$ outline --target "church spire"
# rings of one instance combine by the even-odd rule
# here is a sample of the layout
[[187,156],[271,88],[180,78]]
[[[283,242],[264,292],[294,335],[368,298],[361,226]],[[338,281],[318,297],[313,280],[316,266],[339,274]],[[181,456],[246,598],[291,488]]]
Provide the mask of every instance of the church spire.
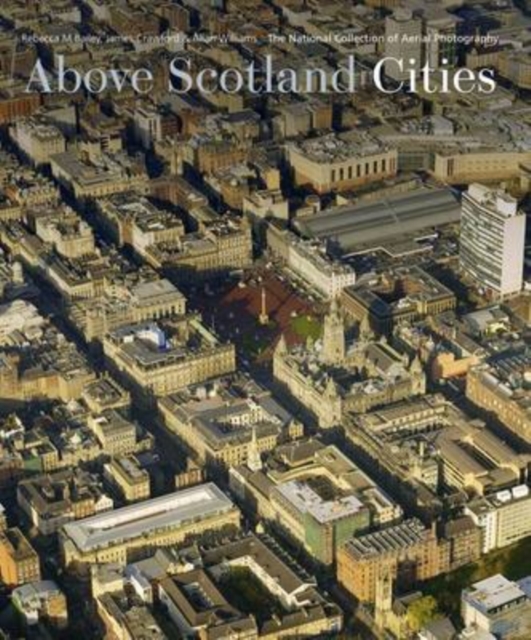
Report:
[[372,331],[370,326],[369,315],[365,313],[359,324],[359,328],[358,331],[360,340],[365,340],[370,338],[372,334]]
[[414,374],[419,374],[423,372],[423,369],[421,360],[419,354],[417,353],[411,361],[409,368],[409,371]]
[[374,606],[375,610],[374,615],[375,625],[382,630],[386,628],[389,615],[391,613],[393,601],[393,576],[389,566],[384,565],[377,574],[376,579],[375,601]]
[[326,382],[325,393],[326,397],[330,399],[333,398],[337,398],[338,396],[338,392],[336,384],[332,376],[329,376]]
[[252,425],[252,434],[251,441],[249,445],[247,456],[247,465],[250,470],[254,472],[262,470],[262,463],[257,441],[256,432],[256,425]]
[[345,359],[346,352],[344,324],[337,301],[334,297],[330,306],[329,312],[326,316],[324,322],[322,356],[325,363],[336,365],[341,364]]
[[282,333],[275,347],[275,355],[282,355],[286,354],[288,350],[286,340],[284,334]]

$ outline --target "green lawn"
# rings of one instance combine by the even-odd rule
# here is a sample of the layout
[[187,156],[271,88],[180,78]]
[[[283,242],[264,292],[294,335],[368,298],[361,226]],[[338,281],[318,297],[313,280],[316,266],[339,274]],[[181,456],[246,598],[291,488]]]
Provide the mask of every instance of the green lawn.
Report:
[[426,583],[423,589],[424,595],[433,595],[437,600],[441,611],[455,618],[459,615],[461,591],[475,582],[496,574],[500,573],[512,580],[518,580],[531,574],[531,536],[510,547],[495,551],[485,556],[476,563],[461,568],[449,574],[440,576]]
[[304,315],[300,315],[292,319],[290,323],[291,328],[297,336],[305,339],[310,337],[314,340],[318,339],[321,334],[321,323],[313,317]]

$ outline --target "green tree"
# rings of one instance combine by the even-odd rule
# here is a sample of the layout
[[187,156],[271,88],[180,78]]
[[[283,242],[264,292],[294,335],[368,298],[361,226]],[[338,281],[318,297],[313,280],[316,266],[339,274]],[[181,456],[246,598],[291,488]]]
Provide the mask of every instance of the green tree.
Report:
[[424,596],[414,601],[408,608],[407,616],[410,627],[413,631],[418,631],[423,628],[432,621],[441,617],[436,599],[432,596]]

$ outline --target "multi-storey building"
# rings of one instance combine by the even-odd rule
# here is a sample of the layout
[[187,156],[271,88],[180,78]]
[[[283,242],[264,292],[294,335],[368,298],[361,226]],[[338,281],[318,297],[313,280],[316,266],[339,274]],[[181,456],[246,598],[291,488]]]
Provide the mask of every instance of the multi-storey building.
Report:
[[366,319],[372,329],[378,333],[389,334],[397,327],[403,324],[416,322],[430,316],[435,316],[445,311],[454,309],[456,305],[456,298],[453,292],[416,265],[399,267],[380,274],[368,283],[348,287],[342,292],[341,301],[345,314],[353,320],[360,322]]
[[131,421],[118,409],[105,409],[102,413],[89,416],[87,423],[89,427],[97,438],[103,450],[107,454],[112,456],[130,454],[152,442],[152,436],[148,437],[147,441],[138,446],[137,439],[137,425]]
[[159,399],[158,408],[167,428],[194,452],[200,462],[212,468],[225,468],[246,463],[256,448],[259,454],[273,450],[283,441],[302,436],[304,427],[264,389],[252,380],[242,375],[217,379]]
[[202,281],[206,278],[212,278],[225,276],[233,271],[238,271],[249,267],[252,263],[252,245],[251,228],[246,218],[239,218],[231,215],[227,215],[204,224],[200,224],[198,231],[186,234],[177,242],[172,244],[160,243],[149,246],[146,251],[146,259],[154,268],[162,268],[170,272],[174,280],[186,282]]
[[104,492],[94,476],[77,469],[59,471],[21,481],[17,487],[17,501],[22,510],[26,513],[42,535],[49,535],[58,531],[64,524],[73,520],[85,518],[105,510],[112,509],[114,503]]
[[465,511],[481,530],[482,538],[482,552],[487,553],[494,549],[510,545],[526,537],[531,534],[531,497],[528,485],[522,484],[472,501],[465,506]]
[[25,93],[23,86],[16,87],[0,91],[0,124],[8,124],[14,122],[19,119],[33,115],[38,111],[42,103],[42,96],[38,93]]
[[148,606],[140,606],[129,599],[123,589],[104,593],[95,598],[95,609],[99,620],[106,631],[107,636],[134,639],[141,638],[148,635],[151,640],[165,640],[169,636],[162,629],[157,620]]
[[283,384],[298,401],[317,418],[320,426],[328,428],[338,425],[347,412],[364,413],[373,407],[401,400],[424,393],[426,380],[419,361],[415,358],[411,363],[389,345],[383,342],[373,342],[363,337],[347,350],[343,321],[334,299],[330,312],[325,319],[322,344],[318,350],[315,345],[299,346],[289,350],[283,338],[278,342],[273,359],[273,372],[276,380]]
[[402,510],[364,473],[347,457],[334,446],[326,446],[317,439],[279,446],[262,462],[257,458],[230,469],[230,487],[260,518],[267,521],[293,543],[301,546],[314,560],[325,565],[333,563],[338,547],[355,533],[394,522],[401,518]]
[[140,467],[137,459],[133,456],[120,456],[112,459],[110,463],[106,464],[104,468],[104,473],[106,480],[108,480],[112,488],[116,490],[126,502],[134,502],[148,499],[150,496],[150,477],[148,472]]
[[517,582],[510,581],[501,574],[497,574],[473,584],[461,593],[461,615],[466,628],[464,633],[485,634],[489,637],[508,639],[525,638],[531,634],[531,592],[529,576]]
[[337,579],[344,589],[363,602],[374,602],[376,595],[376,587],[379,577],[384,570],[389,572],[396,584],[406,589],[410,588],[418,581],[426,580],[441,573],[441,555],[435,531],[424,527],[419,520],[407,520],[402,523],[383,530],[355,537],[340,548],[337,554]]
[[[226,599],[208,572],[201,568],[195,568],[177,575],[162,578],[158,587],[158,593],[161,603],[169,617],[184,638],[200,634],[207,638],[227,634],[235,640],[255,640],[259,637],[256,620],[252,615],[241,612]],[[199,605],[197,596],[200,592],[204,605]]]
[[127,245],[132,247],[139,255],[146,257],[146,251],[149,246],[156,244],[176,244],[185,233],[183,222],[176,216],[168,211],[158,208],[145,197],[139,197],[138,193],[131,191],[126,191],[98,201],[97,208],[103,226],[109,231],[120,246]]
[[14,589],[11,596],[13,605],[28,626],[34,625],[38,621],[43,621],[49,624],[55,629],[64,630],[68,623],[68,614],[66,597],[55,582],[48,580],[28,583]]
[[172,112],[166,109],[158,109],[151,106],[143,105],[135,109],[133,116],[133,123],[135,135],[144,148],[148,149],[158,142],[167,137],[173,137],[179,132],[179,122],[177,116]]
[[103,339],[104,352],[117,370],[144,391],[159,396],[173,393],[193,384],[199,383],[218,376],[233,372],[235,368],[235,350],[233,344],[221,344],[215,335],[208,330],[195,315],[178,319],[170,326],[166,325],[173,333],[168,333],[160,326],[152,321],[126,326],[112,331]]
[[457,46],[456,30],[458,19],[450,13],[442,10],[440,14],[427,17],[424,22],[426,39],[424,43],[425,49],[425,61],[429,64],[430,68],[437,69],[446,69],[454,67],[456,62]]
[[[264,597],[274,598],[278,603],[278,614],[266,616],[258,622],[258,633],[255,637],[271,640],[284,637],[317,637],[340,632],[343,626],[343,616],[341,610],[318,589],[315,579],[311,577],[286,554],[280,555],[278,547],[268,537],[258,538],[252,534],[239,539],[220,544],[205,551],[202,557],[205,568],[223,590],[224,583],[230,585],[230,575],[242,574],[250,584],[258,584],[264,591]],[[232,604],[238,608],[238,592],[242,593],[241,586],[247,582],[243,581],[232,595]]]
[[105,375],[89,384],[83,389],[82,399],[92,413],[98,414],[107,409],[127,409],[130,405],[130,394],[126,391],[113,379],[109,375]]
[[522,167],[531,161],[531,154],[529,150],[506,145],[504,148],[482,145],[465,148],[441,144],[433,153],[430,168],[433,177],[442,182],[449,184],[470,184],[480,181],[487,183],[498,183],[504,180],[512,180],[522,175]]
[[[222,275],[234,270],[246,268],[252,263],[252,246],[251,229],[246,219],[230,215],[220,217],[215,214],[214,219],[200,222],[194,232],[186,233],[183,223],[175,214],[156,207],[146,198],[140,198],[133,191],[114,195],[98,203],[99,216],[103,224],[110,232],[120,245],[129,245],[153,267],[171,271],[173,279],[187,281]],[[179,203],[189,209],[194,203],[184,196],[185,200]],[[179,190],[177,185],[172,185],[172,190]]]
[[467,373],[466,388],[466,394],[469,399],[480,407],[496,416],[511,433],[521,440],[527,443],[531,442],[531,393],[525,382],[531,361],[531,354],[529,348],[518,347],[497,355],[484,364],[473,368]]
[[[422,40],[423,30],[423,22],[421,16],[415,15],[409,8],[399,7],[389,16],[385,20],[385,57],[390,59],[385,62],[385,74],[396,81],[408,80],[412,71],[417,76],[423,64],[423,44]],[[402,60],[402,66],[398,65],[397,60]]]
[[129,284],[109,283],[102,295],[95,299],[76,300],[68,307],[68,315],[87,342],[94,340],[102,341],[106,333],[124,325],[175,316],[183,316],[186,311],[186,300],[183,294],[167,279],[149,279],[144,281]]
[[91,227],[72,210],[68,207],[64,207],[58,211],[57,208],[44,207],[40,209],[32,210],[30,215],[34,221],[36,235],[44,242],[52,245],[57,252],[66,259],[82,258],[95,253],[96,249],[94,235]]
[[355,447],[359,454],[374,466],[375,472],[382,476],[400,492],[405,502],[427,513],[437,512],[438,496],[442,489],[460,492],[473,492],[477,495],[484,495],[521,483],[526,479],[529,455],[519,453],[487,427],[484,422],[470,417],[439,395],[428,395],[420,398],[380,408],[365,415],[351,416],[345,426],[346,437]]
[[[129,564],[125,567],[107,563],[91,567],[91,588],[98,614],[108,634],[131,638],[149,637],[155,640],[171,637],[196,637],[207,640],[229,637],[233,640],[276,640],[289,637],[300,638],[336,635],[343,628],[343,613],[318,586],[316,580],[267,535],[241,534],[237,536],[225,536],[222,541],[211,539],[207,545],[179,548],[175,546],[158,549],[147,558]],[[164,635],[152,614],[160,620],[160,612],[164,615]],[[126,597],[133,590],[137,597]]]
[[[93,381],[96,376],[86,360],[73,344],[66,341],[64,335],[58,332],[48,321],[41,317],[33,305],[20,299],[2,306],[0,312],[0,398],[26,400],[34,398],[53,398],[68,401],[75,398],[79,398],[85,385]],[[20,336],[25,336],[25,345],[20,340]]]
[[10,587],[14,587],[29,582],[40,580],[40,561],[38,555],[19,528],[14,527],[0,532],[0,576],[3,582]]
[[279,188],[274,189],[254,190],[244,197],[242,203],[242,209],[244,213],[254,218],[263,219],[267,217],[272,217],[283,220],[289,220],[289,203]]
[[506,193],[493,190],[479,184],[472,184],[463,196],[462,207],[460,246],[460,267],[479,289],[484,289],[497,299],[520,292],[523,284],[523,274],[526,216],[524,212],[518,209],[518,202]]
[[98,157],[91,158],[86,155],[78,155],[70,150],[50,157],[50,162],[52,174],[59,182],[72,191],[76,198],[91,198],[102,197],[134,189],[141,193],[147,192],[147,175],[143,166],[135,160],[122,153],[101,153]]
[[21,151],[27,156],[34,165],[41,165],[48,164],[52,155],[65,152],[66,150],[66,142],[64,136],[58,128],[42,119],[30,118],[31,119],[17,121],[12,131],[12,135]]
[[367,134],[349,135],[341,137],[334,135],[311,139],[298,143],[289,144],[287,148],[288,160],[294,174],[294,180],[297,185],[309,185],[319,193],[327,193],[334,190],[349,189],[395,176],[397,171],[397,152]]
[[61,535],[61,547],[65,566],[91,564],[105,562],[117,562],[125,564],[132,559],[144,557],[159,546],[166,546],[179,543],[193,536],[197,537],[208,530],[220,530],[226,527],[239,528],[240,513],[228,498],[213,483],[209,483],[142,502],[65,525]]
[[324,244],[316,241],[306,241],[302,240],[289,230],[280,228],[274,224],[270,224],[267,229],[267,243],[270,251],[275,258],[280,258],[287,268],[328,299],[338,296],[343,289],[356,283],[356,273],[351,266],[331,259],[327,255]]
[[516,50],[508,47],[503,50],[498,50],[498,56],[493,65],[497,68],[501,76],[509,81],[518,88],[526,90],[531,89],[531,60],[526,51],[523,51],[518,48]]

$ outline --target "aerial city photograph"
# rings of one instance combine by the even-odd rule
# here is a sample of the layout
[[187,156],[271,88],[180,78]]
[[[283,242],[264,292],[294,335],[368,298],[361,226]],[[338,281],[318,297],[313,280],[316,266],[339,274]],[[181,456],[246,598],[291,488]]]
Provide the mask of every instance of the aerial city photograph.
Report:
[[531,0],[1,0],[0,5],[0,640],[531,640],[531,220],[531,96]]

